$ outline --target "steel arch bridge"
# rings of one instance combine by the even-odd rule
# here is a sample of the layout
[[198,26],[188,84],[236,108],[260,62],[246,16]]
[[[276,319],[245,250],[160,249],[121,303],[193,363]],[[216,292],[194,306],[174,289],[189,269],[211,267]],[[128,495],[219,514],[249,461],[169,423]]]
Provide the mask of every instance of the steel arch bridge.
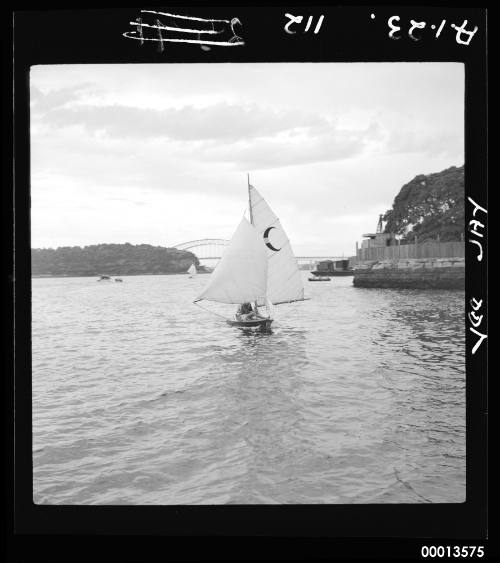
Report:
[[[201,260],[219,260],[230,241],[225,239],[210,239],[202,239],[189,241],[175,245],[174,248],[181,250],[188,250],[192,252]],[[312,269],[318,261],[329,259],[332,260],[339,260],[347,258],[343,256],[297,256],[296,258],[299,266],[304,266],[309,265]]]
[[224,250],[229,244],[230,241],[225,239],[199,239],[178,244],[173,247],[179,250],[188,250],[192,252],[200,259],[220,259]]

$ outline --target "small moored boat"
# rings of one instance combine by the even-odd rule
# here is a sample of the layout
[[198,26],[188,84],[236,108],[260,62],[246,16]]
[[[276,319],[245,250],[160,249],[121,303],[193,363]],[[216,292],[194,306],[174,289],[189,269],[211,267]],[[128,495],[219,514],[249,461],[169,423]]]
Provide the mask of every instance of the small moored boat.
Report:
[[327,276],[314,276],[307,279],[310,281],[331,281],[331,278]]
[[339,260],[328,260],[320,261],[317,266],[317,269],[311,272],[312,275],[317,276],[324,276],[328,277],[339,276],[350,276],[354,275],[354,270],[349,264],[349,259],[343,259]]

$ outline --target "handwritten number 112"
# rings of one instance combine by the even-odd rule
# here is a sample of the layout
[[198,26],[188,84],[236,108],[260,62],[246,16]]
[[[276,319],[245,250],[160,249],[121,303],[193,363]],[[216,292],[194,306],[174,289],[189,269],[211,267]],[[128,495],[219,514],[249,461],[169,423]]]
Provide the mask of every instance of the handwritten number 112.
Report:
[[[295,16],[285,12],[285,15],[289,20],[287,24],[284,27],[285,32],[289,34],[296,34],[296,30],[290,29],[294,24],[298,24],[302,23],[303,19],[303,15]],[[317,23],[314,29],[314,34],[317,34],[320,30],[324,19],[324,15],[321,15],[318,19]],[[303,33],[307,33],[310,29],[313,22],[313,15],[309,16],[305,27]]]

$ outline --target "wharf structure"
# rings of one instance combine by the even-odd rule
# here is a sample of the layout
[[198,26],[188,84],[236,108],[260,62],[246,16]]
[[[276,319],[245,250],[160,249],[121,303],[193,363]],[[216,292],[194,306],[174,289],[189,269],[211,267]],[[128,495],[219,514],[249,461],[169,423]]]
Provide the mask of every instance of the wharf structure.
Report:
[[338,260],[325,260],[317,262],[315,270],[311,271],[312,274],[316,276],[352,276],[354,272],[353,265],[356,258],[354,255],[353,257],[345,258]]
[[465,245],[463,241],[450,242],[428,241],[421,243],[415,238],[414,242],[409,244],[403,244],[391,233],[384,233],[379,232],[366,234],[360,248],[356,245],[356,259],[353,282],[356,287],[432,289],[465,289]]

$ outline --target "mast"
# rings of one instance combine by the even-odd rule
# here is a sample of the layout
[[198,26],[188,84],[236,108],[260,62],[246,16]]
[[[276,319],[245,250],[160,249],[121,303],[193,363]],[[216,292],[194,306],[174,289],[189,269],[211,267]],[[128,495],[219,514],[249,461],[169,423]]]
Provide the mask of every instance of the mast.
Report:
[[250,188],[249,173],[247,173],[248,193],[249,208],[250,222],[253,226],[254,223],[253,218],[252,206],[251,201]]
[[[253,226],[254,223],[253,218],[252,204],[251,201],[250,182],[249,177],[249,173],[247,173],[248,196],[249,210],[250,222]],[[258,308],[257,301],[256,299],[254,302],[254,308],[256,312],[258,312]]]

